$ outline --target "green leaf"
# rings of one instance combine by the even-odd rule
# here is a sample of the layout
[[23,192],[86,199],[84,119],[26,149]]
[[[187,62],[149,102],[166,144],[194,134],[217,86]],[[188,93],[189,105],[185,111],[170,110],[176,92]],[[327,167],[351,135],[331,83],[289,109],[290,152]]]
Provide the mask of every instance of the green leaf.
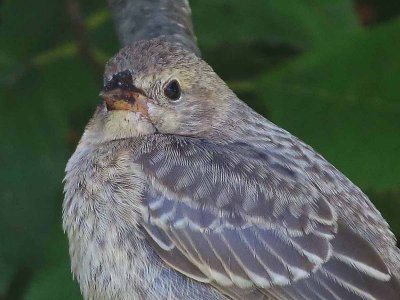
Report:
[[[368,195],[374,202],[376,206],[383,216],[389,223],[391,229],[397,237],[399,237],[400,233],[400,218],[398,217],[398,213],[400,210],[400,190],[399,189],[395,190],[392,190],[380,192],[375,191],[371,190],[367,190]],[[400,245],[399,242],[399,238],[398,241],[398,245]]]
[[0,276],[0,298],[1,300],[1,295],[5,294],[6,292],[9,288],[10,283],[12,280],[13,276],[15,276],[15,271],[16,271],[14,266],[9,264],[1,255],[0,258],[0,271],[1,269]]
[[392,23],[338,42],[329,43],[325,47],[306,55],[278,71],[266,74],[259,83],[259,97],[263,99],[273,121],[292,132],[313,146],[357,184],[364,188],[387,189],[400,185],[400,161],[398,157],[400,150],[400,100],[398,75],[400,74],[400,21]]
[[283,1],[261,0],[244,1],[238,0],[199,0],[191,1],[194,25],[201,48],[213,47],[217,44],[223,44],[230,41],[238,43],[243,40],[263,40],[273,44],[287,44],[296,48],[305,49],[317,47],[333,40],[341,39],[347,35],[361,30],[352,7],[352,1],[346,0],[338,0],[334,1],[328,0],[289,0]]
[[[93,75],[89,67],[76,60],[61,60],[40,69],[30,69],[13,85],[3,87],[0,93],[0,105],[4,108],[0,122],[0,135],[2,139],[0,146],[0,164],[3,170],[0,174],[0,235],[3,241],[0,245],[0,256],[8,269],[15,270],[22,268],[33,270],[39,265],[45,253],[44,244],[53,225],[61,222],[55,213],[61,210],[60,205],[62,198],[62,180],[67,159],[82,131],[83,127],[98,102],[97,95],[101,85],[101,78]],[[7,283],[0,284],[6,288]]]
[[52,235],[46,248],[46,259],[36,274],[32,281],[24,298],[26,300],[51,300],[55,299],[60,300],[64,300],[82,299],[77,281],[72,281],[72,275],[70,271],[70,261],[68,253],[68,244],[65,235],[62,234],[61,225],[53,229]]
[[[0,167],[0,235],[2,239],[0,246],[0,297],[10,297],[14,299],[23,295],[26,282],[35,277],[35,273],[46,255],[45,244],[53,226],[60,226],[59,210],[62,199],[62,182],[66,162],[91,114],[99,100],[97,96],[102,84],[101,74],[94,73],[90,65],[80,59],[78,49],[74,41],[65,1],[56,1],[38,0],[32,5],[23,0],[1,2],[1,15],[0,38],[2,45],[0,52],[0,104],[2,108],[0,120]],[[83,16],[87,10],[87,23],[90,30],[89,36],[100,48],[93,46],[96,55],[100,58],[103,49],[108,50],[108,56],[118,49],[111,19],[106,10],[106,3],[91,0],[84,3]]]

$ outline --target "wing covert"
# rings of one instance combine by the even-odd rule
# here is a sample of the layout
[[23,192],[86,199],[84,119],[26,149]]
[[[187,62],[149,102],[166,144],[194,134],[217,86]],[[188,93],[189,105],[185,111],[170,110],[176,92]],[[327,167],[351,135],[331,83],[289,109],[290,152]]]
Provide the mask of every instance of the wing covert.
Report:
[[[197,140],[187,141],[182,139],[165,137],[166,141],[149,144],[135,160],[142,168],[151,183],[144,196],[145,202],[143,207],[144,227],[158,248],[160,256],[173,267],[190,276],[194,265],[209,280],[221,286],[237,286],[241,288],[283,286],[309,276],[330,258],[332,252],[330,240],[334,237],[336,230],[336,216],[328,202],[304,179],[294,166],[282,163],[278,157],[247,151],[239,153],[226,147],[205,144],[205,141]],[[172,251],[184,256],[192,265],[186,269],[165,256]],[[196,272],[192,277],[200,277]]]
[[[400,284],[391,274],[381,257],[369,243],[339,220],[332,206],[318,188],[318,184],[292,161],[268,149],[262,152],[246,147],[232,149],[228,146],[211,144],[203,140],[160,135],[148,141],[134,160],[141,168],[150,183],[144,194],[142,209],[143,225],[154,247],[162,259],[173,268],[194,279],[211,284],[234,299],[244,299],[249,295],[263,299],[392,299],[400,290]],[[331,202],[337,197],[333,192]]]

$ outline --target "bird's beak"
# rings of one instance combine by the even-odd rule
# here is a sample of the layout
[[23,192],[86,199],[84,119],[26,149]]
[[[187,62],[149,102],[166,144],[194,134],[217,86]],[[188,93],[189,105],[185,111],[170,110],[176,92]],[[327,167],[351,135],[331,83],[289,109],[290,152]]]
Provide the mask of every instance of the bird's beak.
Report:
[[104,100],[109,111],[114,110],[123,110],[137,112],[147,117],[149,116],[147,103],[153,101],[146,96],[140,90],[136,89],[132,89],[128,90],[122,89],[117,88],[112,90],[104,90],[99,94]]

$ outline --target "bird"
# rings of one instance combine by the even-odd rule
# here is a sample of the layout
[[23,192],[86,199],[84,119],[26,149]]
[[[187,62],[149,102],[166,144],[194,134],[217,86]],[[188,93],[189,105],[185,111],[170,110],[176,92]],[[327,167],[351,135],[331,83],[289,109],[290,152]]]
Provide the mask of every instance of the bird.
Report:
[[64,183],[63,228],[68,238],[72,273],[79,283],[84,299],[188,299],[192,300],[251,299],[389,299],[400,299],[400,250],[387,222],[363,192],[310,146],[257,113],[238,98],[235,94],[204,60],[176,43],[160,38],[136,42],[123,48],[106,64],[100,103],[85,129],[75,151],[67,163]]

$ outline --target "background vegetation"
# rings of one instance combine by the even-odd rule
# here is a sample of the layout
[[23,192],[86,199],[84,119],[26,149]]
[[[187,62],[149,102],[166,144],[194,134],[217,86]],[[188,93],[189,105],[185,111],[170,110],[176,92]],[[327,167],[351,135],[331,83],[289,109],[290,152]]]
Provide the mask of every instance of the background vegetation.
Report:
[[[368,194],[390,223],[394,232],[400,236],[400,38],[399,0],[361,0],[356,2],[348,0],[251,0],[192,0],[193,19],[203,56],[242,98],[258,111],[312,145]],[[105,1],[91,0],[80,1],[22,0],[0,2],[0,271],[0,299],[81,299],[79,289],[70,272],[67,241],[61,230],[62,181],[66,162],[73,151],[87,121],[100,100],[97,96],[102,86],[101,72],[105,61],[120,48]]]

